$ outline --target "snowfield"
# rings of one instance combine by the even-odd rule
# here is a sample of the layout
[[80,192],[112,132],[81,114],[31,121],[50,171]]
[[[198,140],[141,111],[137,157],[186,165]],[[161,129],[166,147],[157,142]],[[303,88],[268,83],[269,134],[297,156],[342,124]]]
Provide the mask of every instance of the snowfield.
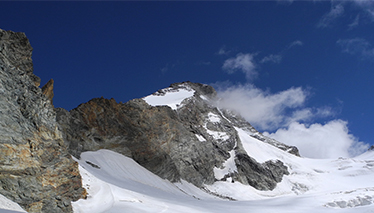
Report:
[[[251,133],[236,127],[244,147],[249,155],[260,162],[279,159],[287,166],[290,174],[284,177],[273,191],[259,191],[250,186],[244,185],[238,182],[220,181],[212,185],[206,185],[204,189],[200,189],[185,181],[173,183],[160,178],[147,170],[129,158],[109,150],[102,150],[82,153],[80,160],[75,159],[80,165],[79,169],[83,179],[83,185],[88,193],[88,198],[73,203],[74,212],[80,213],[111,212],[116,213],[127,212],[171,212],[175,213],[208,212],[217,213],[222,212],[245,212],[288,213],[292,212],[323,213],[351,213],[355,212],[365,213],[374,212],[374,151],[369,151],[354,158],[324,159],[310,159],[295,156],[251,137]],[[0,212],[22,212],[21,207],[1,196],[0,201]],[[215,174],[221,177],[224,173],[235,171],[236,167],[231,158],[220,168],[215,168]],[[231,152],[232,157],[236,154]]]
[[[145,169],[129,158],[108,150],[102,150],[95,152],[84,152],[79,162],[84,186],[89,194],[88,200],[80,200],[72,204],[75,212],[187,212],[275,212],[345,212],[374,212],[374,181],[373,177],[374,171],[374,153],[367,153],[354,159],[335,159],[321,160],[301,158],[291,155],[269,145],[268,149],[262,149],[262,159],[266,157],[270,159],[282,159],[290,169],[290,175],[284,177],[282,182],[272,191],[260,191],[237,182],[217,182],[202,190],[186,182],[174,183],[162,179]],[[247,148],[253,146],[268,145],[256,139],[252,140],[241,140],[246,143]],[[222,197],[229,197],[236,200],[232,201],[214,196],[218,194]]]

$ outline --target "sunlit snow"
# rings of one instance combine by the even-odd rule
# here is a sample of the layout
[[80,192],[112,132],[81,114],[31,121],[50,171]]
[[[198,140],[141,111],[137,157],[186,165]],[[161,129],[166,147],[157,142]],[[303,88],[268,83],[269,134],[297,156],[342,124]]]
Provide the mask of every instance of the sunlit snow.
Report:
[[210,112],[208,113],[208,117],[210,121],[210,122],[215,123],[221,122],[220,121],[220,117],[217,115]]
[[197,134],[194,135],[198,138],[199,141],[204,142],[207,140],[202,136]]
[[8,199],[4,196],[0,194],[0,213],[11,213],[22,212],[26,212],[16,203]]
[[[206,185],[204,191],[186,182],[174,183],[162,179],[143,168],[131,159],[108,150],[102,150],[95,152],[84,152],[79,162],[84,185],[87,189],[89,194],[88,199],[73,203],[75,212],[192,212],[275,212],[279,213],[294,212],[305,212],[309,213],[322,212],[372,212],[374,200],[374,154],[366,153],[356,158],[323,159],[319,160],[297,157],[256,139],[244,130],[236,128],[246,151],[259,162],[278,159],[283,161],[290,171],[290,175],[285,176],[273,191],[259,191],[250,186],[244,185],[238,182],[224,181],[218,181],[212,185]],[[221,170],[221,175],[215,168],[215,174],[218,179],[235,167],[231,165],[233,158],[230,158],[224,165],[225,171]],[[98,166],[99,168],[92,167],[87,161]],[[232,198],[237,201],[231,201],[222,197]],[[236,154],[232,150],[231,157]],[[220,198],[213,195],[220,195]]]
[[149,105],[154,106],[168,106],[175,110],[180,106],[182,101],[187,98],[193,96],[195,91],[194,90],[181,88],[177,90],[179,91],[167,91],[165,94],[161,95],[150,95],[144,98],[143,98]]

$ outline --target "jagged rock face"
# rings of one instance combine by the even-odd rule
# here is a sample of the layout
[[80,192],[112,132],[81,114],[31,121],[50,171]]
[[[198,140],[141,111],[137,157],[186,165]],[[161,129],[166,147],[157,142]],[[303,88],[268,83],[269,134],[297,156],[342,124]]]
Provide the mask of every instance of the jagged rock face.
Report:
[[53,107],[53,100],[54,94],[53,90],[54,84],[54,80],[52,79],[48,81],[42,88],[42,92],[47,98],[50,102]]
[[32,49],[25,34],[0,30],[0,151],[0,193],[10,199],[16,202],[28,212],[72,212],[71,201],[79,199],[85,192],[81,185],[81,180],[77,163],[73,161],[67,150],[56,122],[56,115],[52,106],[40,89],[40,79],[33,74],[33,66],[31,58]]
[[[102,149],[109,149],[123,154],[130,157],[149,170],[163,178],[173,181],[186,180],[200,187],[204,184],[211,184],[217,181],[230,178],[234,181],[239,181],[245,184],[249,184],[258,189],[265,190],[273,189],[276,185],[288,171],[282,162],[267,162],[261,164],[250,158],[242,147],[241,142],[235,127],[240,127],[254,134],[258,132],[247,122],[239,116],[225,110],[221,110],[215,106],[217,99],[215,90],[207,85],[186,82],[173,84],[168,88],[156,92],[153,98],[162,97],[181,91],[192,95],[173,107],[165,106],[152,106],[146,102],[147,98],[132,100],[126,103],[118,103],[113,99],[96,98],[75,108],[69,112],[63,109],[57,109],[57,118],[71,154],[79,158],[80,152]],[[239,170],[228,173],[223,177],[216,177],[214,170],[222,168],[224,163],[232,157]]]
[[[116,103],[114,99],[110,100],[99,98],[82,105],[71,111],[69,116],[67,111],[58,108],[58,119],[65,133],[66,141],[69,141],[69,148],[72,154],[78,157],[81,152],[90,150],[109,149],[131,157],[143,166],[161,177],[174,181],[180,180],[181,176],[186,173],[191,177],[188,180],[200,185],[204,182],[213,182],[212,175],[205,176],[199,173],[213,172],[211,171],[201,171],[204,167],[197,169],[193,168],[206,163],[213,165],[218,161],[213,157],[214,153],[204,153],[198,146],[199,142],[192,133],[187,130],[179,121],[176,113],[168,107],[151,107],[144,101],[140,99],[133,100],[123,104]],[[179,169],[180,164],[186,164],[184,171]],[[209,176],[211,180],[203,180]],[[213,145],[209,149],[214,150]]]

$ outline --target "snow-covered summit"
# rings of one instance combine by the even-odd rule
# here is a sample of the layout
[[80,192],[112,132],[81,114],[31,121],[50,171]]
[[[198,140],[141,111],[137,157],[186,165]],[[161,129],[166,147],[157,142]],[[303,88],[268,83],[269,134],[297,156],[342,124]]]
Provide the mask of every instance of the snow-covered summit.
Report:
[[206,101],[210,100],[211,98],[215,98],[216,94],[215,90],[209,85],[189,82],[183,82],[181,83],[175,83],[166,88],[158,90],[158,91],[150,95],[143,98],[149,105],[154,106],[168,106],[174,110],[175,110],[182,106],[184,100],[192,98],[193,96],[197,97]]
[[178,108],[182,104],[183,100],[184,100],[193,96],[195,92],[189,85],[185,84],[181,84],[178,88],[169,87],[164,89],[162,89],[153,94],[143,98],[149,105],[154,106],[165,106],[165,105],[170,107],[174,110]]

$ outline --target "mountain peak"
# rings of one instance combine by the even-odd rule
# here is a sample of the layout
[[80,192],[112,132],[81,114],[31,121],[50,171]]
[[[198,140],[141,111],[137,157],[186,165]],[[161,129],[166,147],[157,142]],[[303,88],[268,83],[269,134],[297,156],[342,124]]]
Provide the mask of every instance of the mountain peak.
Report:
[[184,100],[194,97],[196,98],[208,100],[215,99],[216,97],[216,92],[213,87],[203,84],[198,83],[194,83],[187,81],[188,82],[177,83],[171,84],[168,88],[161,89],[151,95],[147,96],[143,98],[149,105],[154,106],[168,106],[174,110],[175,110],[182,106]]
[[[287,168],[279,161],[268,161],[258,162],[248,155],[239,136],[239,132],[243,130],[242,134],[246,134],[255,140],[251,135],[258,132],[247,122],[238,115],[225,109],[220,109],[215,105],[216,93],[213,87],[204,84],[187,82],[173,84],[141,99],[135,99],[123,104],[114,103],[106,99],[94,99],[68,112],[61,109],[57,110],[57,120],[63,130],[63,135],[68,144],[71,154],[78,158],[82,152],[103,149],[109,149],[132,158],[138,163],[157,175],[173,182],[184,180],[200,187],[206,184],[212,184],[217,181],[237,181],[254,187],[261,190],[273,189],[282,179],[283,175],[288,174]],[[269,142],[263,137],[261,143]]]

